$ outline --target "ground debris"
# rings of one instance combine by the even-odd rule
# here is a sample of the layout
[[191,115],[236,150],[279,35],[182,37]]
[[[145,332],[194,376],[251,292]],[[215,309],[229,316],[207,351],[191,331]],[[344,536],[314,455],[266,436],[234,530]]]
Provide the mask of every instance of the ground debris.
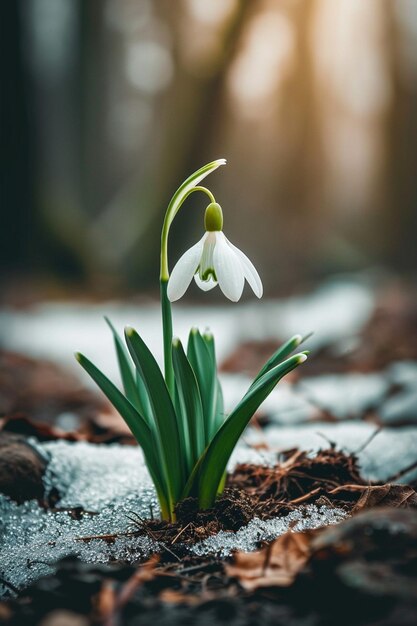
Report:
[[132,443],[133,437],[123,421],[103,396],[81,386],[77,378],[63,368],[46,360],[34,359],[11,352],[0,350],[0,425],[0,429],[27,436],[34,436],[41,441],[50,441],[60,439],[66,439],[70,441],[82,440],[108,443],[115,442]]
[[189,556],[176,563],[165,564],[156,557],[139,567],[116,564],[109,566],[86,565],[74,559],[64,559],[58,566],[57,573],[37,581],[16,600],[0,606],[8,625],[37,624],[58,611],[71,611],[84,617],[87,624],[109,626],[120,623],[129,626],[159,624],[174,626],[182,624],[226,624],[234,626],[251,626],[258,624],[285,626],[326,626],[337,624],[344,626],[413,626],[417,612],[417,520],[413,511],[379,507],[362,513],[335,526],[308,532],[289,532],[254,554],[236,553],[229,563],[217,558]]
[[368,486],[362,493],[352,512],[356,513],[362,510],[376,507],[387,506],[395,508],[417,508],[417,494],[411,486],[407,485],[387,484],[381,485]]
[[259,588],[275,586],[286,587],[292,584],[296,576],[306,563],[310,554],[310,544],[313,531],[297,533],[289,531],[264,548],[260,551],[249,553],[235,553],[232,564],[225,564],[225,570],[228,575],[237,579],[243,588],[249,592]]
[[[312,595],[319,599],[317,582],[320,581],[321,591],[319,595],[324,602],[323,585],[346,599],[360,601],[361,597],[373,598],[378,605],[378,599],[388,606],[395,601],[403,600],[417,604],[417,518],[414,511],[405,509],[385,508],[376,508],[360,513],[337,526],[330,527],[315,535],[311,543],[311,556],[303,585],[310,586]],[[349,607],[357,612],[359,608],[357,602]],[[335,602],[332,595],[326,599],[327,604]]]
[[[351,509],[368,485],[360,476],[356,457],[331,448],[321,451],[314,458],[305,452],[293,450],[283,454],[284,460],[273,467],[248,464],[239,464],[228,477],[226,489],[211,508],[206,510],[198,510],[198,500],[190,496],[176,506],[177,522],[171,523],[158,519],[147,519],[132,513],[131,520],[135,528],[128,536],[147,536],[164,547],[167,560],[172,556],[178,558],[184,555],[184,548],[205,540],[223,531],[237,531],[255,518],[262,520],[269,520],[296,510],[304,503],[313,503],[335,509],[340,505],[347,510]],[[114,542],[122,534],[111,534],[100,537],[108,542]],[[99,537],[79,537],[81,541],[90,541]]]
[[[277,505],[289,507],[298,505],[308,500],[317,499],[324,494],[328,494],[342,486],[350,485],[363,486],[367,484],[361,477],[356,456],[331,447],[320,451],[316,455],[312,455],[307,452],[298,450],[291,450],[282,454],[284,460],[273,467],[244,464],[237,465],[233,473],[228,480],[228,485],[240,488],[244,488],[247,493],[256,496],[259,502],[273,502]],[[352,493],[352,497],[347,500],[356,500],[356,493]]]

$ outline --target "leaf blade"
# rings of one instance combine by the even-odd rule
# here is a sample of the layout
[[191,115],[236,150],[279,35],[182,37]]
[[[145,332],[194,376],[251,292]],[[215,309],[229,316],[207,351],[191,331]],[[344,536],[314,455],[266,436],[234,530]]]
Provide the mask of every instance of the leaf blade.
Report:
[[137,441],[142,447],[147,465],[156,488],[159,500],[164,514],[164,507],[168,508],[168,500],[166,490],[166,486],[158,466],[158,460],[155,454],[152,432],[146,421],[133,405],[105,375],[86,357],[80,353],[76,353],[75,356],[77,360],[84,369],[96,383],[125,421]]
[[172,352],[174,369],[178,392],[182,410],[186,423],[184,423],[184,431],[189,444],[189,470],[191,471],[198,459],[204,451],[205,441],[205,429],[202,402],[195,374],[186,356],[182,345],[179,339],[174,339],[172,346]]
[[278,348],[259,371],[252,384],[253,384],[262,376],[284,360],[306,339],[311,335],[309,335],[303,338],[302,335],[297,334],[292,337]]
[[[144,396],[144,387],[140,377],[135,378],[131,362],[130,356],[125,346],[110,319],[106,315],[104,318],[112,333],[113,337],[123,386],[126,396],[130,401],[139,411],[149,424],[149,405]],[[142,387],[142,393],[140,390]]]
[[204,454],[204,458],[200,461],[200,467],[196,477],[198,484],[199,504],[202,508],[206,508],[214,502],[217,490],[231,454],[239,438],[256,410],[269,394],[282,377],[306,360],[307,356],[303,354],[297,354],[265,373],[248,391],[217,432]]
[[170,490],[170,500],[172,508],[178,500],[185,482],[183,450],[181,450],[180,435],[178,420],[167,386],[157,363],[151,352],[137,332],[132,327],[126,327],[125,332],[126,340],[131,356],[143,379],[148,392],[158,436],[158,443],[166,477]]
[[216,370],[209,349],[197,328],[192,328],[189,334],[187,349],[187,357],[193,369],[199,387],[203,410],[205,442],[209,443],[213,429],[213,425],[215,405],[213,401],[213,396],[216,390]]

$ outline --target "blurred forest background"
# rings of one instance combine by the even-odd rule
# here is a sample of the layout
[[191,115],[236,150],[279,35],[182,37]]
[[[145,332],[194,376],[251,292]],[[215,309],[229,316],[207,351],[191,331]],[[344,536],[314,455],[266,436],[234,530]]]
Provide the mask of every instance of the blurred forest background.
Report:
[[[27,280],[90,289],[95,293],[112,293],[157,287],[160,226],[167,203],[179,183],[194,170],[214,158],[227,157],[228,165],[211,176],[208,184],[224,208],[226,236],[246,251],[259,269],[269,295],[291,291],[329,274],[379,267],[411,277],[417,268],[417,0],[6,0],[0,4],[2,29],[1,148],[1,208],[0,249],[3,286]],[[195,194],[172,229],[171,262],[200,236],[205,199]]]

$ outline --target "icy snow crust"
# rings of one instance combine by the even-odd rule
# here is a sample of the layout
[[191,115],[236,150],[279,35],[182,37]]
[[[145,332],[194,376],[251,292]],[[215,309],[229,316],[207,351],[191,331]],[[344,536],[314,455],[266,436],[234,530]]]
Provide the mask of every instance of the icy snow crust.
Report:
[[[48,489],[57,488],[61,496],[57,509],[83,507],[87,512],[77,521],[67,511],[47,512],[34,501],[18,506],[0,494],[0,576],[12,586],[0,585],[0,595],[10,594],[53,570],[57,559],[73,553],[88,563],[107,563],[114,559],[135,562],[165,548],[146,537],[121,536],[111,544],[97,538],[85,543],[78,538],[134,531],[131,514],[146,517],[158,514],[158,504],[139,448],[115,445],[110,446],[61,442],[36,444],[50,459],[45,481]],[[272,450],[296,447],[314,452],[332,441],[348,452],[358,451],[363,476],[371,480],[385,480],[414,462],[417,439],[417,427],[386,428],[364,447],[377,427],[358,420],[366,409],[376,409],[384,424],[388,426],[406,418],[412,423],[416,415],[417,369],[416,363],[398,363],[377,374],[329,375],[305,379],[295,386],[283,381],[265,402],[263,408],[273,422],[263,432],[247,431],[230,464],[229,470],[238,462],[266,464],[276,461],[275,454],[255,451],[244,444],[266,441]],[[184,340],[191,326],[210,327],[216,338],[218,361],[230,354],[243,340],[282,338],[297,333],[315,332],[308,345],[311,350],[330,345],[341,355],[355,345],[358,332],[368,320],[374,308],[374,293],[368,281],[330,281],[312,294],[279,301],[249,302],[236,309],[222,306],[212,308],[176,306],[174,312],[175,332]],[[117,380],[118,374],[112,339],[102,317],[105,311],[119,330],[128,322],[138,329],[160,361],[162,357],[160,336],[159,307],[153,303],[132,306],[114,302],[95,305],[48,303],[25,310],[0,310],[0,339],[5,347],[30,355],[47,358],[74,368],[84,383],[94,385],[70,356],[75,348],[83,351],[113,379]],[[301,530],[336,523],[345,517],[343,511],[309,505],[286,516],[266,521],[255,519],[235,533],[222,532],[194,546],[193,552],[200,555],[215,553],[225,557],[234,549],[252,551],[260,540],[270,540],[290,529]],[[222,374],[226,411],[230,410],[246,391],[249,381],[247,376]],[[341,423],[311,423],[312,419],[320,419],[321,409],[329,410]],[[402,477],[405,483],[417,478],[417,468]],[[400,389],[394,396],[389,393],[393,385]],[[65,414],[64,419],[71,422],[72,414]]]
[[[203,330],[208,326],[216,338],[216,352],[219,363],[244,340],[285,339],[296,333],[306,334],[314,330],[314,334],[309,341],[309,348],[313,350],[326,345],[337,345],[340,352],[349,347],[350,343],[369,318],[374,308],[374,294],[367,280],[360,280],[351,278],[330,280],[311,294],[278,300],[248,301],[233,309],[229,306],[204,307],[200,306],[184,306],[180,301],[173,309],[175,334],[185,341],[192,326],[196,326]],[[83,352],[96,364],[103,367],[112,380],[119,378],[112,337],[102,315],[107,315],[120,332],[127,323],[137,329],[158,361],[162,363],[162,349],[159,304],[152,302],[135,305],[112,302],[96,304],[47,302],[27,309],[21,310],[3,308],[0,312],[0,341],[4,347],[30,356],[51,359],[79,373],[79,365],[71,356],[75,350]],[[95,389],[94,384],[86,374],[81,380]]]
[[[79,520],[72,518],[68,511],[45,511],[34,500],[19,506],[4,496],[0,496],[0,577],[12,585],[0,585],[0,595],[13,595],[12,588],[21,589],[40,577],[52,572],[57,560],[70,554],[77,554],[81,560],[91,563],[107,563],[113,560],[133,562],[146,558],[152,553],[164,550],[164,546],[146,537],[120,536],[112,544],[98,538],[85,542],[79,538],[135,531],[131,518],[136,515],[148,518],[159,513],[156,497],[139,448],[115,445],[107,446],[59,441],[37,445],[51,458],[45,479],[48,489],[57,488],[62,496],[57,509],[83,507],[86,511]],[[292,528],[296,530],[315,528],[340,521],[346,516],[343,511],[309,505],[286,516],[267,521],[255,519],[237,532],[222,532],[194,546],[191,551],[199,555],[218,554],[225,557],[235,549],[249,551],[255,549],[260,540],[270,540]],[[235,453],[231,463],[244,462],[265,463],[273,461],[271,455],[260,454],[242,446]]]

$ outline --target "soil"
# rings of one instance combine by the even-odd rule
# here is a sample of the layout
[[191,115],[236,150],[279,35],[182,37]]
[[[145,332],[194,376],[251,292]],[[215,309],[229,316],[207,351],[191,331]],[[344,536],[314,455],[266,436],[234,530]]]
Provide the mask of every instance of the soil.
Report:
[[84,624],[122,625],[130,626],[154,624],[175,625],[227,624],[231,626],[254,626],[258,624],[285,626],[395,626],[414,626],[417,608],[417,529],[415,511],[381,508],[362,513],[335,526],[306,533],[287,533],[258,552],[245,555],[239,553],[229,562],[206,558],[182,559],[180,563],[163,564],[155,557],[139,568],[117,564],[110,566],[87,565],[69,557],[62,561],[56,573],[40,580],[23,592],[16,601],[0,604],[0,611],[5,623],[15,626],[26,624],[47,624],[54,626]]

